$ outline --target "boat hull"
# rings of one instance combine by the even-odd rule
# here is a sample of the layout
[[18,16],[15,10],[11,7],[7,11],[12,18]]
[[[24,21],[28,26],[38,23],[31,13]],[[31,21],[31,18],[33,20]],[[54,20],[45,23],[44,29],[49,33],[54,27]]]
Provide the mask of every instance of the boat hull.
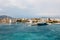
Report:
[[30,24],[33,26],[40,26],[49,25],[46,23],[38,23],[34,24]]
[[49,25],[46,23],[39,23],[36,25],[40,26]]

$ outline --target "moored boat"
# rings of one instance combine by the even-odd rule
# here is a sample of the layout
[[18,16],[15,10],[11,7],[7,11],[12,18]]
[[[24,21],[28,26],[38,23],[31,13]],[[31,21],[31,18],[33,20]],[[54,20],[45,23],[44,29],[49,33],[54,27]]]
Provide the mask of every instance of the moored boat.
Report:
[[28,20],[30,21],[26,24],[28,24],[32,26],[38,26],[49,25],[47,23],[43,21],[41,22],[35,22],[32,20]]
[[49,25],[46,23],[32,23],[28,25],[35,26],[40,26]]
[[37,23],[38,27],[39,26],[49,25],[47,23]]

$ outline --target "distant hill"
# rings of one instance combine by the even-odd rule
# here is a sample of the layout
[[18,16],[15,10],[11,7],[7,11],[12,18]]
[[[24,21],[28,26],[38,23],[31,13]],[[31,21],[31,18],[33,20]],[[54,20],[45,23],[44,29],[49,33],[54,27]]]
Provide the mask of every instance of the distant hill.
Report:
[[7,18],[13,19],[12,18],[12,17],[4,15],[2,15],[1,14],[0,19]]

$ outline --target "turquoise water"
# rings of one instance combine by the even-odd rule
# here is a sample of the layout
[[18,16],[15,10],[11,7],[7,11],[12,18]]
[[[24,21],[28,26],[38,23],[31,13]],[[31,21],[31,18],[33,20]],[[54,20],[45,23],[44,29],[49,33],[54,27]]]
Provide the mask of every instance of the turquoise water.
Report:
[[52,25],[40,26],[28,26],[30,25],[19,23],[21,24],[17,24],[5,25],[0,25],[0,40],[60,40],[60,25]]

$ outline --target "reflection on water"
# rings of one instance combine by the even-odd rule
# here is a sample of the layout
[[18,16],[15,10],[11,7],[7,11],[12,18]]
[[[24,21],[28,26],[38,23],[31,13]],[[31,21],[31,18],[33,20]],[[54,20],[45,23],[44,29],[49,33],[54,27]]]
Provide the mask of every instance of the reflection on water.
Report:
[[27,24],[19,23],[21,24],[17,24],[5,25],[0,25],[0,40],[60,40],[60,25],[53,25],[41,26],[28,26]]

